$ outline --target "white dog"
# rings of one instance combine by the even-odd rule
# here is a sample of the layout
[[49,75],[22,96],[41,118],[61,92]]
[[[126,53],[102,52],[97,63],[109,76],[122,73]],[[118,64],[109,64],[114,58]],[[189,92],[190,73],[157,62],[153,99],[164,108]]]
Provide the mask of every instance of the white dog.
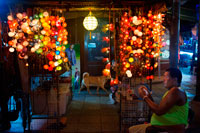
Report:
[[85,72],[84,74],[83,72],[83,76],[81,86],[79,92],[80,95],[80,91],[85,87],[83,86],[86,86],[88,93],[91,94],[89,87],[92,86],[96,86],[97,88],[97,95],[99,91],[99,87],[101,87],[107,94],[108,92],[104,87],[105,84],[108,79],[111,79],[111,76],[90,76],[89,73]]

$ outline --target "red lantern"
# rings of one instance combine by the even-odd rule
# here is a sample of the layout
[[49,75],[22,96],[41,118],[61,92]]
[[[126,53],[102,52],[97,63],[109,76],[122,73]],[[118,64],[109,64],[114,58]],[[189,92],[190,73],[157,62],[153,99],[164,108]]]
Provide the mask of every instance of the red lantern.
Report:
[[53,60],[53,56],[51,54],[47,54],[47,59],[51,61]]
[[114,79],[114,84],[118,84],[119,80],[118,82],[118,79]]
[[114,27],[113,24],[109,24],[109,29],[110,31],[114,31]]
[[53,67],[51,65],[48,69],[49,71],[53,71]]
[[108,69],[110,69],[111,66],[110,63],[108,63],[105,68]]
[[110,84],[110,86],[114,86],[114,81],[115,80],[111,79]]
[[110,60],[107,58],[103,58],[103,62],[108,62]]
[[107,51],[109,49],[107,48],[102,48],[101,52],[103,53]]
[[107,37],[103,37],[103,41],[107,41],[105,42],[109,43],[110,39]]

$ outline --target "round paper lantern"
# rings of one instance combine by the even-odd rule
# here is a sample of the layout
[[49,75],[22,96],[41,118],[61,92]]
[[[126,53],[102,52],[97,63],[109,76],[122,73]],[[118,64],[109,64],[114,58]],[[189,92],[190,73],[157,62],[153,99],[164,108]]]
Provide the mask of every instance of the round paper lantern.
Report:
[[59,59],[58,62],[58,64],[62,64],[63,60],[62,62],[62,59]]
[[132,57],[131,58],[130,56],[129,61],[131,64],[134,60],[134,58]]
[[118,84],[119,80],[117,78],[115,79],[114,80],[114,84]]
[[110,69],[111,66],[110,63],[108,63],[105,68],[108,69]]
[[54,65],[57,66],[60,64],[58,62],[54,62]]
[[91,31],[96,29],[98,24],[98,22],[95,16],[92,15],[91,11],[90,11],[87,17],[84,18],[83,25],[87,31],[88,30]]
[[59,71],[63,69],[62,68],[61,66],[57,66],[56,69],[57,70]]
[[48,65],[44,65],[43,68],[47,70],[49,67]]
[[51,67],[48,67],[49,72],[50,71],[53,71],[53,67],[49,66]]
[[31,49],[32,54],[33,53],[37,50],[33,47]]
[[46,56],[48,60],[52,61],[53,59],[53,58],[52,54],[47,54]]
[[68,62],[68,58],[64,58],[63,60],[64,62]]
[[110,86],[114,86],[114,81],[115,80],[111,79],[110,84]]
[[104,76],[109,76],[110,74],[110,70],[108,69],[104,69],[102,72]]
[[9,52],[14,52],[16,50],[14,48],[10,47],[9,50]]

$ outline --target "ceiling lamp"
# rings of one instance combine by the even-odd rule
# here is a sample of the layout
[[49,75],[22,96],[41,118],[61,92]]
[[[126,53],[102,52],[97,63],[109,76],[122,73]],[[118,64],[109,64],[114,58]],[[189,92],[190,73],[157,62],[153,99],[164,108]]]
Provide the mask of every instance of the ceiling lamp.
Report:
[[[83,25],[84,26],[86,30],[91,31],[92,31],[96,29],[98,25],[98,22],[95,16],[93,16],[91,11],[90,11],[87,17],[84,18]],[[91,38],[91,32],[90,33],[90,40]]]

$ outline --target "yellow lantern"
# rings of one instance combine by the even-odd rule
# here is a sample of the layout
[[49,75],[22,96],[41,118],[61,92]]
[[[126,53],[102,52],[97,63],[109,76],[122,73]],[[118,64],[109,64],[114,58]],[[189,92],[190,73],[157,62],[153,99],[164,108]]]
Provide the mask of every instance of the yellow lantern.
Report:
[[[97,28],[98,24],[98,22],[95,16],[93,16],[91,11],[90,11],[87,17],[84,18],[83,25],[84,26],[86,30],[90,31],[95,30]],[[91,32],[90,33],[90,40],[91,38]]]

